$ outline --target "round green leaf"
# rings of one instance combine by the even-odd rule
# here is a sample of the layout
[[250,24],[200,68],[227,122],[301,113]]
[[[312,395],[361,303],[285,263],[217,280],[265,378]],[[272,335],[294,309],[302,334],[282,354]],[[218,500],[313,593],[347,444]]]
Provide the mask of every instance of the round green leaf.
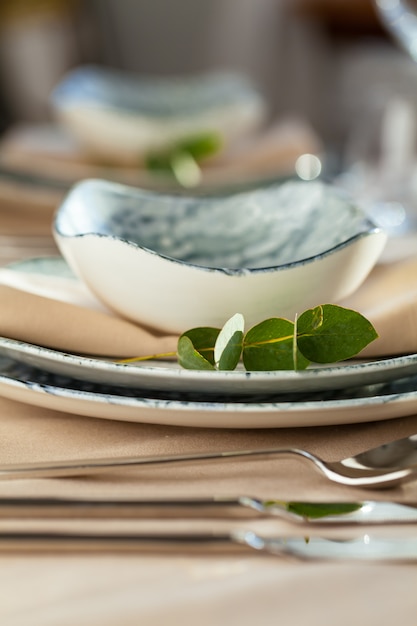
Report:
[[318,503],[288,502],[287,507],[288,511],[293,512],[308,519],[318,519],[326,517],[331,517],[339,515],[342,517],[349,514],[357,511],[362,508],[362,504],[353,502],[339,503],[338,502]]
[[244,332],[244,317],[240,314],[236,314],[228,320],[219,334],[216,341],[214,351],[214,356],[216,368],[220,370],[234,370],[240,359],[242,351],[242,344]]
[[214,354],[214,347],[218,336],[220,332],[220,329],[209,327],[198,327],[187,331],[180,337],[188,337],[191,341],[195,350],[197,350],[213,367],[215,363]]
[[[357,502],[329,502],[325,503],[315,502],[277,502],[282,506],[283,506],[290,512],[307,519],[319,519],[327,517],[333,517],[339,515],[342,517],[348,515],[361,509],[364,504]],[[268,501],[268,506],[274,506],[274,501]]]
[[195,349],[190,338],[184,335],[179,338],[177,347],[178,357],[178,361],[181,366],[186,369],[209,370],[214,370],[214,366]]
[[186,138],[177,144],[177,149],[187,152],[198,161],[212,156],[220,151],[222,147],[222,139],[219,134],[212,132],[208,132],[204,133]]
[[[298,318],[297,339],[298,348],[306,358],[313,362],[320,363],[331,363],[351,358],[357,354],[370,343],[378,337],[374,327],[367,319],[357,312],[337,305],[327,304],[306,311]],[[316,320],[321,316],[321,323],[317,325]]]
[[[249,330],[244,339],[243,346],[243,361],[246,369],[254,371],[291,370],[295,369],[293,348],[294,330],[294,323],[288,320],[279,318],[271,318],[260,323]],[[309,365],[309,361],[298,351],[297,356],[297,369],[304,369]]]
[[198,185],[201,180],[201,171],[199,162],[215,154],[221,150],[222,146],[222,139],[218,134],[211,132],[207,132],[193,136],[184,138],[183,140],[176,142],[162,150],[149,153],[145,159],[145,167],[150,171],[154,173],[172,177],[173,176],[179,184],[185,187],[193,187]]

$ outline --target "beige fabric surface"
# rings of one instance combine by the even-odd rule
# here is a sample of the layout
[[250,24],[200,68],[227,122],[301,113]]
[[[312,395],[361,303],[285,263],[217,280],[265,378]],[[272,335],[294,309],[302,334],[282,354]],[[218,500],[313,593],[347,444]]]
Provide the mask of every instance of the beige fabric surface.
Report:
[[[147,331],[131,323],[108,314],[56,300],[52,300],[5,286],[0,286],[0,297],[2,304],[0,315],[1,335],[35,344],[77,353],[118,357],[143,356],[171,352],[176,349],[176,338],[161,336]],[[22,311],[17,318],[16,309]]]
[[77,281],[63,277],[59,278],[22,272],[17,272],[2,268],[0,272],[0,335],[55,349],[84,354],[117,357],[145,356],[176,351],[177,337],[160,335],[116,316],[95,300],[83,285]]
[[[399,621],[404,626],[415,625],[417,569],[412,566],[394,564],[298,562],[271,556],[218,553],[210,550],[189,554],[180,550],[170,553],[111,553],[13,552],[0,554],[0,622],[8,626],[131,626],[138,624],[203,625],[236,623],[243,625],[275,623],[278,615],[284,624],[353,624],[360,614],[361,622],[372,626]],[[73,458],[96,457],[274,446],[303,446],[331,461],[367,448],[417,431],[417,416],[381,422],[318,428],[255,430],[251,431],[195,429],[115,422],[69,415],[0,399],[0,420],[1,462],[8,463]],[[0,481],[0,497],[31,496],[58,496],[126,498],[146,498],[245,494],[277,499],[346,500],[361,498],[417,500],[417,484],[412,483],[387,491],[365,491],[331,484],[301,460],[267,458],[255,460],[225,460],[117,471],[87,478]],[[86,520],[56,521],[0,519],[0,532],[23,530],[152,530],[221,530],[239,527],[265,531],[265,522],[180,521],[105,522]],[[307,531],[268,521],[268,532],[289,534]],[[411,530],[402,528],[398,532],[402,535]]]
[[349,298],[343,304],[361,312],[375,325],[380,337],[363,351],[363,356],[380,356],[412,353],[417,352],[417,255],[396,263],[377,266],[358,291]]

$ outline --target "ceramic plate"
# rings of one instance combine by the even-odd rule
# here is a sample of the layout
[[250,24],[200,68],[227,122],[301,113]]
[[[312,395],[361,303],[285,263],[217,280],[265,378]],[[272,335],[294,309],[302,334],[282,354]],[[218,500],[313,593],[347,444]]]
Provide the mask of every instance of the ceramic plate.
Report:
[[312,367],[307,370],[298,372],[288,371],[247,372],[243,370],[214,372],[182,369],[176,362],[156,361],[139,362],[135,364],[122,364],[107,360],[79,356],[37,346],[14,340],[0,337],[0,353],[23,363],[57,374],[95,383],[117,385],[148,390],[194,392],[207,396],[214,394],[225,394],[238,397],[249,394],[272,394],[290,392],[302,393],[306,392],[344,388],[387,381],[417,374],[417,354],[375,361],[325,367]]
[[91,417],[123,421],[193,427],[220,428],[274,428],[331,425],[391,419],[413,414],[417,412],[417,376],[390,383],[361,387],[348,391],[319,392],[308,397],[294,396],[276,396],[274,401],[260,402],[256,395],[249,400],[236,402],[222,400],[198,401],[183,394],[145,394],[128,388],[97,385],[59,376],[35,369],[7,358],[0,357],[0,395],[18,401],[45,408]]
[[[144,390],[191,392],[200,393],[200,398],[223,394],[238,398],[250,394],[301,393],[345,388],[383,382],[417,374],[417,354],[372,361],[364,361],[321,367],[311,367],[307,370],[298,372],[288,371],[247,372],[243,370],[217,372],[188,370],[179,367],[176,363],[157,360],[141,362],[134,364],[120,364],[113,361],[76,355],[53,350],[19,341],[0,337],[0,354],[34,367],[56,374],[94,383],[116,385],[137,388]],[[19,272],[75,278],[62,257],[39,257],[17,262],[7,267]]]

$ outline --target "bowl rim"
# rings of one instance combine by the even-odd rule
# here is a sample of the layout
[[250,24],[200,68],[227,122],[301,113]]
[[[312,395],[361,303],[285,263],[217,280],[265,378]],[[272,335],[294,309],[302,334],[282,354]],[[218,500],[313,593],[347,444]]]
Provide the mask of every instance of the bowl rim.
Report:
[[[69,70],[52,90],[50,96],[50,102],[57,111],[81,106],[86,108],[120,114],[137,118],[160,120],[168,120],[187,119],[207,115],[208,113],[228,111],[237,107],[256,111],[258,116],[262,118],[266,115],[267,105],[263,96],[247,75],[238,71],[215,71],[215,70],[182,76],[178,75],[168,76],[136,75],[132,72],[116,70],[93,64],[87,64]],[[238,83],[237,96],[226,103],[220,102],[187,111],[185,114],[175,111],[171,113],[162,112],[156,113],[144,108],[121,105],[114,102],[78,93],[74,86],[77,82],[90,74],[99,76],[118,77],[130,83],[137,83],[138,87],[143,83],[148,83],[152,89],[152,82],[158,82],[167,89],[177,80],[186,86],[190,84],[209,79],[216,81],[224,81],[230,78]]]
[[[157,257],[169,262],[189,268],[193,268],[199,271],[219,273],[231,276],[246,276],[250,274],[262,274],[288,270],[318,262],[348,247],[352,246],[358,241],[365,238],[379,236],[387,240],[387,233],[359,208],[362,213],[362,230],[339,243],[319,253],[297,260],[279,264],[257,267],[246,266],[234,268],[235,267],[208,266],[191,262],[160,252],[141,244],[119,236],[94,232],[84,232],[73,234],[67,234],[59,228],[60,217],[73,193],[80,187],[92,184],[104,184],[123,193],[138,195],[144,194],[148,197],[156,197],[160,196],[170,199],[181,200],[181,196],[177,196],[150,191],[119,183],[98,179],[87,179],[74,184],[56,211],[53,222],[52,228],[55,238],[65,240],[90,238],[103,239],[116,242]],[[193,197],[197,201],[213,200],[213,198]],[[241,192],[233,195],[246,195],[251,192]]]

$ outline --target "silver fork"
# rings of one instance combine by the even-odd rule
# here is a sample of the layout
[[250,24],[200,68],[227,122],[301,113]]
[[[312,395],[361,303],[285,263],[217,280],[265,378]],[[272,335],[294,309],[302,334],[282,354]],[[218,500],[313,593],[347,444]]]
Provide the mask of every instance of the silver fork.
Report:
[[232,459],[238,457],[256,457],[269,456],[296,457],[308,461],[329,480],[344,485],[365,488],[389,488],[417,478],[417,434],[384,444],[339,461],[327,462],[316,455],[306,450],[295,448],[278,448],[167,455],[89,459],[6,465],[0,466],[0,480],[78,476],[101,473],[120,468],[130,468],[141,466],[218,459]]
[[144,499],[120,499],[53,497],[0,497],[0,520],[9,519],[86,519],[106,520],[115,519],[214,519],[272,519],[311,526],[324,524],[328,526],[349,525],[417,524],[417,506],[415,502],[403,503],[392,501],[381,501],[364,500],[352,502],[288,501],[273,499],[264,499],[247,495],[235,496],[214,495],[202,497]]

